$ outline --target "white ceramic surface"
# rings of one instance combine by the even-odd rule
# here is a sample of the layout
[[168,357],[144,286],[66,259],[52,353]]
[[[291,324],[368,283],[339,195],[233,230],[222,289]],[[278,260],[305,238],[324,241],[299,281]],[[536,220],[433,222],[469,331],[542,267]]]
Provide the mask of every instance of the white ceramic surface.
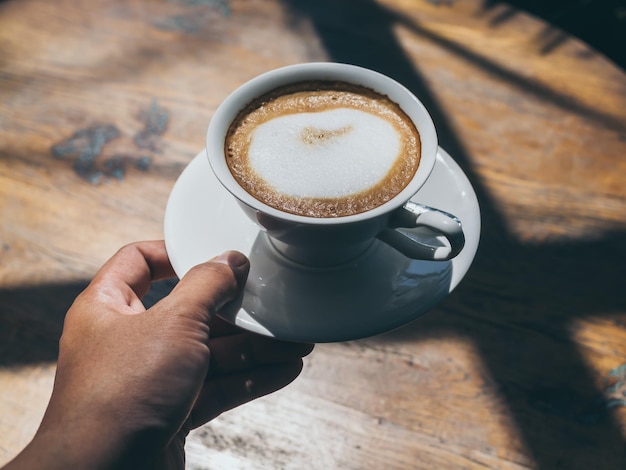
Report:
[[[433,121],[426,108],[412,92],[395,80],[378,72],[354,65],[330,62],[317,62],[291,65],[268,71],[244,83],[231,93],[219,106],[210,121],[206,136],[206,150],[209,163],[219,182],[239,201],[244,212],[264,231],[270,236],[277,250],[291,260],[307,266],[331,266],[351,260],[364,253],[375,237],[409,257],[422,260],[447,260],[457,255],[464,245],[464,233],[455,218],[434,208],[410,206],[406,204],[410,197],[419,191],[430,175],[437,159],[438,141]],[[229,129],[238,114],[254,99],[281,86],[310,80],[339,81],[364,86],[385,96],[398,105],[416,127],[420,143],[420,158],[418,167],[406,186],[392,198],[371,209],[337,217],[312,217],[281,210],[266,204],[246,191],[235,178],[228,165],[224,146]],[[398,229],[398,224],[402,227],[426,227],[444,236],[448,241],[447,245],[435,247],[426,246]],[[292,183],[308,176],[314,181],[313,169],[299,170],[294,167],[294,156],[288,152],[280,157],[285,164],[286,179],[293,178]],[[348,157],[335,146],[342,142],[358,152],[361,163],[368,162],[363,150],[359,150],[347,141],[361,127],[353,123],[355,127],[350,133],[332,142],[333,154],[340,152],[342,166]],[[275,128],[270,139],[277,138],[283,153],[288,142],[277,134]],[[333,181],[335,173],[324,164],[325,178]],[[307,161],[306,152],[297,151],[295,162]],[[345,189],[352,183],[341,179],[337,182]],[[316,164],[324,160],[316,148]],[[368,173],[375,168],[371,161],[366,165]],[[270,151],[273,168],[277,153]],[[384,157],[376,152],[376,161],[384,161]],[[320,118],[317,112],[311,114],[307,119]],[[255,136],[263,130],[260,125],[255,131]],[[366,133],[373,131],[373,127],[367,126]],[[275,118],[263,124],[276,123]],[[282,132],[292,133],[281,126]],[[275,167],[270,173],[277,174]]]
[[[475,193],[465,174],[449,155],[440,147],[434,170],[426,183],[411,200],[453,213],[461,220],[466,239],[465,247],[457,257],[449,261],[422,261],[409,259],[387,245],[376,240],[367,252],[356,260],[334,268],[306,268],[288,261],[274,250],[255,224],[245,216],[237,202],[220,184],[211,170],[204,151],[197,155],[180,176],[172,191],[166,208],[164,232],[168,253],[177,275],[181,277],[193,266],[230,249],[238,250],[248,255],[251,261],[251,270],[240,308],[231,308],[223,313],[225,319],[247,330],[285,340],[311,342],[329,342],[353,340],[383,333],[412,321],[431,309],[455,288],[467,272],[477,251],[480,233],[480,211]],[[445,243],[433,235],[432,243]],[[429,233],[421,233],[420,237],[430,237]]]
[[[347,224],[377,217],[403,205],[411,195],[416,193],[428,178],[435,164],[438,145],[436,130],[431,117],[426,108],[412,92],[395,80],[378,72],[354,65],[330,62],[311,62],[291,65],[268,71],[251,79],[234,90],[217,108],[209,123],[206,136],[207,158],[222,185],[244,204],[282,221],[298,222],[308,225],[328,225]],[[263,203],[249,194],[238,183],[231,173],[224,157],[224,143],[226,134],[236,115],[254,99],[280,86],[311,80],[337,80],[360,85],[370,88],[386,96],[399,105],[415,125],[420,135],[420,160],[415,175],[403,190],[393,198],[381,205],[364,212],[341,217],[315,218],[284,212]]]

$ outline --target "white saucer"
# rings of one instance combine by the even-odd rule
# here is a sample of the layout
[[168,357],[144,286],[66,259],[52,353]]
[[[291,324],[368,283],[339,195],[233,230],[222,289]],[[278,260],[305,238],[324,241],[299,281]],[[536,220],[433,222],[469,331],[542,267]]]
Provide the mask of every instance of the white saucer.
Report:
[[238,250],[248,255],[251,261],[251,270],[240,308],[235,308],[221,314],[229,321],[247,330],[285,340],[308,342],[329,342],[353,340],[383,333],[412,321],[431,309],[451,292],[464,277],[476,254],[480,233],[480,211],[475,193],[465,174],[451,157],[440,147],[432,175],[413,200],[454,214],[461,220],[467,242],[461,253],[451,261],[439,262],[410,260],[377,240],[366,253],[356,260],[340,267],[312,269],[289,262],[274,250],[254,223],[245,216],[235,199],[224,189],[213,174],[204,151],[200,152],[181,174],[172,191],[166,208],[164,232],[167,251],[177,275],[181,277],[192,267],[227,250]]

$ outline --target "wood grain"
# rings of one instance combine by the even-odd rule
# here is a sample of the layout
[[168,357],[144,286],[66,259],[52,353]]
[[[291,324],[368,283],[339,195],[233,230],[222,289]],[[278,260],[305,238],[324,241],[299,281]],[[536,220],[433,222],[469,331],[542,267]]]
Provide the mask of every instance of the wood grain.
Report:
[[[475,186],[481,204],[483,231],[478,256],[460,287],[429,315],[395,332],[351,343],[318,345],[306,362],[302,376],[287,389],[227,413],[189,436],[188,468],[505,469],[542,468],[616,469],[626,467],[626,371],[626,222],[626,73],[574,37],[551,45],[543,21],[502,5],[486,8],[486,1],[436,2],[417,0],[255,0],[61,1],[7,0],[0,2],[0,396],[0,465],[16,454],[35,432],[52,387],[57,344],[65,311],[99,266],[122,245],[138,239],[162,238],[162,217],[170,190],[185,165],[202,149],[206,127],[216,107],[237,85],[266,70],[293,63],[323,60],[350,62],[374,68],[403,82],[425,102],[436,123],[441,143],[461,165]],[[167,287],[160,286],[153,296],[165,295]]]

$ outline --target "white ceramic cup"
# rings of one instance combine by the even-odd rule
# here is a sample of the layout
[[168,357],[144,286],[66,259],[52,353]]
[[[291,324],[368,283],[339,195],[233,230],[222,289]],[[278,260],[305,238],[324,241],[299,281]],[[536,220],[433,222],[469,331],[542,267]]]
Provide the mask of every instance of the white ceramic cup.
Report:
[[[312,266],[326,266],[344,263],[360,256],[377,238],[410,258],[429,260],[447,260],[457,255],[464,246],[464,237],[460,221],[452,215],[433,208],[420,205],[410,201],[428,179],[435,165],[438,146],[436,131],[430,115],[422,103],[404,86],[383,74],[357,66],[335,63],[306,63],[281,68],[267,72],[243,84],[225,99],[216,111],[209,125],[206,140],[206,150],[210,165],[218,180],[237,200],[245,212],[268,236],[273,246],[287,258],[297,263]],[[225,137],[231,123],[240,111],[254,99],[280,86],[307,80],[337,80],[367,87],[387,96],[399,105],[415,124],[421,138],[421,154],[419,166],[413,178],[403,190],[389,201],[366,212],[340,217],[319,218],[292,214],[273,208],[256,199],[238,184],[228,168],[224,150]],[[447,247],[439,243],[432,244],[427,240],[433,240],[432,232],[447,238]],[[430,236],[424,236],[424,227],[430,232]]]

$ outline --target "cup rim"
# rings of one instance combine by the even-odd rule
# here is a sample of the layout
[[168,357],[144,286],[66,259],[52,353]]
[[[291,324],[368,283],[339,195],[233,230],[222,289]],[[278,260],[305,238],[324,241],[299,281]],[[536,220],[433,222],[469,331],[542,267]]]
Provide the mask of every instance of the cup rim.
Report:
[[[406,203],[424,184],[434,168],[438,146],[436,130],[430,114],[418,98],[406,87],[390,77],[370,69],[354,65],[334,62],[309,62],[282,67],[268,71],[249,80],[233,91],[217,108],[209,124],[206,135],[206,154],[211,168],[219,182],[239,201],[256,210],[282,220],[313,225],[336,225],[367,220],[390,212]],[[255,98],[280,86],[306,80],[337,80],[367,87],[385,95],[398,104],[414,123],[420,135],[421,145],[420,163],[413,178],[405,188],[393,198],[377,207],[361,213],[338,217],[311,217],[285,212],[268,205],[257,199],[243,189],[231,174],[224,157],[224,144],[226,133],[232,121],[239,112]]]

